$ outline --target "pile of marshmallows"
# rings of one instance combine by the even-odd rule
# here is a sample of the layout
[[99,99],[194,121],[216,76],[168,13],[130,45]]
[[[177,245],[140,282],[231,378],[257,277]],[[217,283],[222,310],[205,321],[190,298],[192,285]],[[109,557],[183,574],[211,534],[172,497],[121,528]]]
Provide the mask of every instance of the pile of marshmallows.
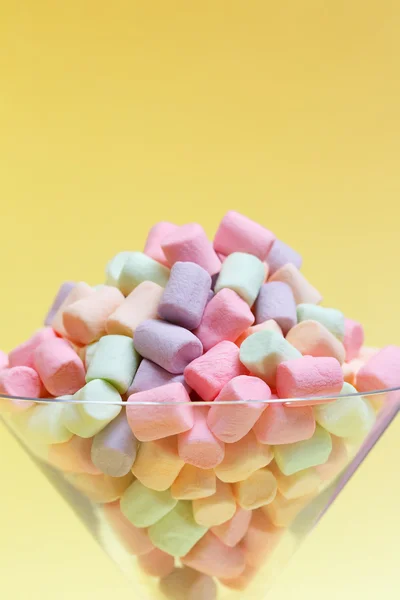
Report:
[[[347,464],[347,440],[362,440],[373,427],[377,409],[365,398],[340,396],[399,385],[400,348],[393,346],[380,350],[363,348],[363,328],[337,310],[320,306],[321,295],[300,272],[301,256],[261,225],[232,210],[223,217],[212,244],[200,224],[158,223],[151,229],[143,252],[121,252],[108,263],[106,284],[94,288],[84,283],[63,283],[43,327],[26,342],[0,358],[0,392],[17,398],[0,401],[3,412],[11,413],[23,429],[24,436],[42,448],[42,458],[63,471],[67,480],[102,507],[103,512],[127,552],[136,556],[145,573],[161,578],[161,587],[168,597],[212,600],[216,594],[215,578],[230,588],[245,589],[300,509]],[[333,400],[322,403],[305,400],[286,404],[278,400],[334,395]],[[44,405],[18,398],[55,398]]]

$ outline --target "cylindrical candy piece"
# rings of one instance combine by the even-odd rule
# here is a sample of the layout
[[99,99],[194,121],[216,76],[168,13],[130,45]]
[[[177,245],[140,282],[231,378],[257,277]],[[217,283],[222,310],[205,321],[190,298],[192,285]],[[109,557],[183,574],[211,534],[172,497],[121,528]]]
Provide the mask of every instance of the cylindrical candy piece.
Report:
[[120,502],[119,500],[112,503],[106,504],[102,508],[105,518],[120,542],[123,546],[128,554],[136,556],[147,556],[155,550],[149,538],[146,530],[137,528],[122,514],[120,507]]
[[205,498],[193,500],[193,514],[196,522],[204,527],[208,528],[220,525],[232,519],[236,511],[236,501],[230,485],[221,481],[217,480],[216,485],[216,491],[214,495]]
[[208,528],[199,524],[194,520],[191,503],[189,502],[179,501],[171,511],[149,528],[149,535],[150,539],[154,545],[161,550],[175,557],[184,557],[206,533]]
[[51,326],[53,320],[56,313],[68,295],[75,286],[75,282],[69,281],[65,281],[60,287],[52,303],[44,320],[44,326]]
[[341,341],[343,341],[345,333],[345,318],[342,312],[333,308],[328,308],[312,304],[299,304],[297,307],[297,319],[299,323],[303,321],[310,320],[318,321],[323,325],[336,337]]
[[253,325],[246,330],[236,339],[235,343],[240,347],[244,340],[251,335],[259,331],[267,330],[271,330],[281,335],[283,335],[282,329],[280,327],[274,320],[269,320],[264,322],[257,325]]
[[266,466],[273,460],[273,452],[271,448],[264,444],[260,444],[257,440],[254,433],[251,430],[247,435],[240,440],[234,443],[225,445],[225,456],[223,462],[215,468],[215,473],[220,480],[228,483],[232,483],[246,479],[257,470]]
[[211,529],[212,533],[218,537],[226,546],[233,547],[237,545],[243,538],[246,534],[251,520],[252,512],[241,508],[237,507],[235,515],[228,521]]
[[51,323],[51,327],[60,335],[66,338],[67,334],[63,324],[63,318],[64,312],[67,307],[81,299],[94,294],[95,292],[94,288],[90,286],[84,282],[78,282],[71,290],[58,309],[55,314],[53,318]]
[[42,343],[35,351],[34,356],[35,369],[36,369],[47,390],[54,396],[58,396],[76,393],[85,383],[85,370],[82,361],[72,348],[70,344],[63,339],[55,338]]
[[262,260],[266,258],[275,240],[275,235],[270,231],[258,223],[235,211],[228,211],[221,221],[214,239],[214,247],[216,251],[226,255],[236,252],[242,252],[251,254]]
[[64,443],[58,443],[49,446],[48,455],[48,461],[51,465],[64,472],[79,473],[84,473],[96,475],[101,473],[99,469],[93,464],[91,457],[91,451],[93,440],[92,438],[82,438],[78,436],[73,436],[70,440]]
[[233,484],[233,491],[238,504],[241,508],[250,511],[266,505],[272,502],[276,495],[278,487],[277,481],[272,472],[268,469],[263,468],[256,471],[246,479]]
[[35,406],[30,412],[26,422],[27,434],[38,442],[48,445],[68,442],[74,435],[67,429],[64,423],[63,415],[65,407],[62,401],[54,401],[49,403]]
[[126,297],[142,282],[149,281],[153,282],[164,288],[169,278],[169,269],[163,265],[141,252],[132,252],[125,262],[120,273],[118,281],[118,287]]
[[161,318],[165,320],[190,330],[197,328],[200,325],[207,302],[211,286],[211,278],[208,272],[197,264],[192,262],[176,262],[172,267],[169,280],[166,286],[158,308],[158,313]]
[[207,416],[210,408],[197,405],[194,408],[194,424],[191,430],[181,433],[178,437],[178,452],[183,462],[197,467],[203,469],[212,469],[222,462],[224,455],[224,443],[214,436],[210,430],[207,423]]
[[129,473],[136,458],[137,442],[127,421],[125,410],[122,410],[119,415],[94,437],[91,452],[91,457],[94,464],[102,473],[115,477],[120,477]]
[[122,269],[126,262],[128,258],[134,252],[128,251],[123,251],[118,253],[107,263],[106,270],[106,285],[117,287],[118,286],[118,282]]
[[99,340],[94,354],[91,360],[86,376],[86,383],[96,379],[103,379],[111,384],[122,394],[126,392],[131,384],[139,364],[140,358],[134,347],[134,344],[132,339],[123,335],[106,335]]
[[323,325],[317,321],[310,320],[303,321],[291,329],[286,336],[286,340],[300,352],[304,355],[308,355],[316,357],[331,357],[336,358],[341,365],[345,359],[345,350],[343,344]]
[[329,357],[323,357],[303,356],[297,359],[286,361],[277,366],[276,387],[279,398],[298,398],[312,396],[321,396],[334,394],[341,391],[343,384],[343,373],[340,364],[335,358]]
[[141,322],[150,319],[156,319],[158,314],[158,306],[164,290],[160,285],[151,281],[144,281],[137,286],[124,300],[120,306],[108,317],[106,324],[106,330],[108,334],[114,334],[125,335],[132,338],[136,329]]
[[113,502],[119,499],[132,482],[134,477],[130,473],[122,477],[112,477],[103,474],[95,475],[84,473],[66,473],[63,477],[77,489],[82,492],[93,502],[101,504]]
[[[278,492],[273,502],[261,508],[261,509],[276,528],[286,528],[290,526],[294,520],[299,514],[309,503],[313,499],[314,495],[305,496],[295,499],[287,499],[278,490]],[[282,532],[282,529],[278,529],[278,532]]]
[[345,443],[341,438],[332,435],[332,451],[326,463],[316,466],[315,471],[320,479],[323,481],[329,481],[338,475],[346,465],[348,461],[348,455]]
[[259,443],[274,445],[281,444],[289,444],[301,441],[312,437],[315,430],[315,420],[311,406],[286,406],[280,403],[269,404],[255,425],[253,429]]
[[19,345],[10,352],[8,356],[8,367],[24,366],[34,369],[34,355],[36,348],[40,346],[44,342],[56,339],[56,332],[50,327],[44,327],[35,332],[35,333],[31,338]]
[[225,288],[228,288],[234,291],[251,307],[254,303],[265,279],[265,266],[260,259],[253,255],[241,252],[234,252],[228,256],[223,263],[214,289],[216,293]]
[[291,287],[295,300],[296,304],[306,303],[313,304],[319,304],[322,300],[321,294],[316,290],[293,264],[288,263],[274,272],[274,274],[269,278],[269,282],[280,281],[286,283]]
[[195,335],[186,329],[170,323],[156,320],[148,320],[141,323],[136,330],[135,335],[135,347],[139,354],[145,358],[149,359],[168,371],[175,374],[183,373],[186,366],[192,361],[202,355],[203,349],[201,342]]
[[[23,398],[38,398],[42,390],[42,385],[38,374],[33,368],[22,366],[11,367],[0,372],[0,394],[17,397],[14,399],[0,399],[0,407],[6,411],[13,412],[22,412],[34,406],[34,402],[23,400]],[[18,398],[22,398],[20,401]]]
[[279,269],[289,263],[293,264],[297,269],[300,269],[302,264],[302,258],[300,254],[281,240],[276,239],[273,244],[267,258],[270,274],[271,276]]
[[142,443],[139,448],[136,460],[133,466],[132,471],[136,478],[144,485],[150,489],[160,491],[164,491],[170,488],[179,474],[184,465],[184,462],[178,453],[176,436],[172,436],[160,440]]
[[282,536],[283,530],[274,526],[266,514],[268,508],[275,504],[276,498],[273,502],[260,509],[255,510],[251,512],[251,521],[246,534],[241,544],[241,546],[245,554],[246,563],[250,566],[257,569],[263,565],[268,556],[274,551]]
[[178,226],[169,222],[163,221],[155,224],[149,231],[143,252],[147,255],[163,265],[168,267],[169,265],[165,255],[161,247],[161,244],[164,238],[178,229]]
[[353,359],[357,358],[362,347],[364,342],[364,331],[362,325],[356,321],[345,318],[345,327],[343,343],[346,353],[346,363]]
[[214,580],[210,577],[197,571],[193,570],[188,567],[177,568],[171,573],[160,581],[160,590],[168,600],[216,600],[217,596],[217,588]]
[[[174,570],[175,562],[173,557],[155,547],[151,552],[142,555],[138,557],[138,563],[141,569],[148,575],[154,577],[165,577],[171,573]],[[142,529],[137,531],[143,531]]]
[[259,324],[272,319],[279,325],[284,335],[297,323],[296,306],[292,290],[286,283],[277,281],[265,283],[261,288],[255,306],[255,311],[256,323]]
[[183,374],[173,374],[167,371],[158,365],[144,358],[140,363],[135,375],[132,383],[127,392],[128,396],[132,394],[156,388],[171,383],[176,383],[178,382],[184,385],[189,393],[190,389],[186,383]]
[[356,379],[356,386],[359,391],[364,392],[380,390],[387,388],[392,388],[400,386],[400,346],[389,345],[382,349],[370,358],[362,368],[358,371]]
[[211,276],[220,271],[221,263],[213,248],[203,228],[198,223],[189,223],[178,228],[163,239],[161,245],[163,251],[170,265],[174,265],[177,262],[192,262],[197,264],[207,271]]
[[198,571],[209,575],[228,579],[237,577],[244,571],[245,565],[245,558],[244,553],[239,546],[231,548],[224,545],[212,532],[207,532],[188,554],[182,558],[182,563]]
[[282,474],[279,468],[272,462],[270,469],[276,478],[279,492],[289,500],[298,498],[312,494],[317,492],[321,482],[320,478],[317,473],[318,466],[314,468],[306,469],[293,474],[289,476]]
[[324,429],[317,425],[314,434],[310,439],[290,444],[274,445],[274,453],[275,461],[281,472],[285,475],[291,475],[305,469],[325,463],[327,461],[332,450],[332,442],[330,434]]
[[172,497],[169,491],[159,491],[151,490],[143,485],[140,481],[136,480],[129,486],[121,497],[120,506],[121,510],[124,515],[135,527],[142,528],[148,527],[154,524],[161,519],[176,506],[177,500]]
[[185,464],[177,477],[171,487],[171,495],[178,500],[193,500],[210,496],[214,494],[216,490],[216,477],[213,469],[200,469],[189,464]]

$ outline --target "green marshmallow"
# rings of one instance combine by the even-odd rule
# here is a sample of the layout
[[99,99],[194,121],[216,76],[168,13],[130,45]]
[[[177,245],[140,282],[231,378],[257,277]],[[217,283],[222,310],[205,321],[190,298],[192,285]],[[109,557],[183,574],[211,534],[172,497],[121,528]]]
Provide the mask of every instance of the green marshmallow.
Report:
[[146,528],[153,525],[174,509],[178,501],[172,497],[169,491],[158,491],[152,490],[146,487],[136,479],[127,489],[122,496],[120,502],[120,507],[123,514],[135,527],[142,528]]
[[332,451],[332,440],[330,435],[324,428],[317,426],[314,434],[310,439],[288,444],[278,445],[274,446],[274,453],[275,461],[281,471],[284,475],[288,476],[308,468],[326,463]]
[[299,304],[297,307],[297,318],[299,323],[303,321],[310,320],[317,321],[323,325],[341,341],[343,340],[345,331],[345,318],[342,312],[336,309],[324,307],[312,304]]
[[133,339],[122,335],[108,335],[101,338],[98,342],[94,353],[91,359],[86,376],[86,383],[96,379],[102,379],[107,381],[117,389],[120,394],[124,394],[128,389],[131,384],[140,362],[140,357],[134,348]]
[[127,258],[122,268],[118,281],[118,287],[122,293],[126,296],[141,283],[145,281],[151,281],[158,284],[164,288],[169,278],[170,270],[145,254],[141,252],[132,252]]
[[200,539],[204,536],[207,531],[207,527],[201,526],[194,520],[192,506],[192,502],[180,501],[175,508],[155,524],[149,528],[149,538],[156,547],[165,552],[175,557],[181,557],[186,555]]
[[122,251],[113,257],[108,263],[106,267],[106,284],[111,286],[118,287],[118,283],[119,277],[124,266],[129,256],[135,253],[131,251]]
[[60,402],[55,401],[47,404],[37,405],[30,411],[26,422],[26,426],[28,431],[28,435],[37,442],[50,445],[67,442],[72,438],[73,434],[65,425],[64,417],[66,405],[61,400],[73,399],[70,395],[60,398]]
[[357,390],[351,385],[345,382],[337,400],[326,404],[318,405],[314,407],[314,413],[316,421],[325,429],[337,437],[356,438],[363,439],[370,431],[375,423],[376,417],[375,412],[368,399],[362,396],[344,397],[339,397],[351,394],[357,394]]
[[251,306],[255,301],[263,283],[266,275],[265,266],[256,256],[249,254],[240,252],[236,252],[229,255],[223,263],[215,287],[215,294],[224,288],[229,288],[234,291]]

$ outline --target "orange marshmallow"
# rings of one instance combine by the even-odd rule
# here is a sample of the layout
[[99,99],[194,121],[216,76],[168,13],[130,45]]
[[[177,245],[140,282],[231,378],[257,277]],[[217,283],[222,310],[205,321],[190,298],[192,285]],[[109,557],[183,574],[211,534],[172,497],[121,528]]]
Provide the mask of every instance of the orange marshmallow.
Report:
[[124,335],[129,337],[133,336],[137,326],[145,320],[158,318],[157,309],[164,290],[160,285],[151,281],[144,281],[137,286],[124,300],[120,306],[108,317],[106,324],[106,330],[108,334]]
[[225,457],[221,464],[215,468],[215,473],[220,480],[229,483],[237,482],[246,479],[256,471],[268,465],[273,460],[273,451],[269,446],[258,442],[253,432],[252,430],[240,440],[234,443],[225,445]]
[[241,547],[245,554],[246,564],[256,569],[260,568],[268,556],[274,551],[282,536],[284,530],[275,527],[263,511],[263,509],[257,509],[252,512],[252,517],[249,525],[248,530],[241,543]]
[[251,520],[252,512],[238,507],[234,515],[230,520],[220,525],[212,527],[211,531],[215,535],[227,546],[232,547],[236,546],[244,537],[248,529]]
[[99,469],[93,464],[91,457],[91,451],[93,438],[82,438],[74,435],[68,442],[49,446],[48,457],[48,462],[53,466],[65,472],[82,473],[97,475],[101,473]]
[[242,574],[238,577],[233,579],[226,579],[220,578],[219,580],[221,584],[228,588],[236,590],[241,591],[245,590],[250,584],[257,574],[258,570],[253,567],[246,565],[245,569]]
[[160,589],[164,596],[170,600],[216,600],[217,596],[217,588],[213,579],[207,575],[198,572],[187,567],[182,568],[177,568],[167,576],[160,580]]
[[147,556],[155,551],[154,547],[147,534],[147,530],[133,526],[129,520],[121,513],[119,500],[104,505],[102,509],[105,517],[108,523],[113,530],[115,535],[128,553],[132,555],[141,556]]
[[133,481],[133,475],[130,473],[122,477],[117,478],[106,475],[94,475],[83,473],[71,473],[65,474],[65,478],[76,488],[83,493],[92,501],[100,504],[113,502],[119,499]]
[[233,548],[226,546],[212,533],[208,532],[192,549],[186,556],[182,558],[182,563],[202,573],[212,576],[229,579],[238,577],[245,570],[245,559],[243,551],[237,546]]
[[213,469],[201,469],[189,464],[185,464],[170,488],[172,497],[178,500],[193,500],[201,498],[205,498],[213,495],[216,491],[216,477]]
[[62,303],[58,309],[55,315],[52,320],[51,325],[54,330],[60,335],[64,337],[68,337],[65,329],[63,323],[63,318],[64,312],[68,306],[86,297],[94,294],[95,290],[85,282],[78,282],[72,289]]
[[319,465],[314,468],[319,478],[323,481],[329,481],[338,475],[344,468],[347,464],[349,459],[345,443],[342,438],[331,435],[332,443],[332,450],[327,462],[323,464]]
[[320,479],[315,469],[311,468],[303,470],[288,476],[284,475],[280,470],[275,463],[272,463],[270,468],[276,479],[279,491],[287,500],[295,499],[315,493],[318,489],[320,485]]
[[316,321],[310,320],[306,320],[299,323],[290,330],[286,337],[287,341],[304,355],[316,357],[331,357],[336,358],[341,365],[345,359],[345,350],[343,344],[323,325]]
[[[138,563],[141,569],[148,575],[154,577],[165,577],[171,573],[174,569],[175,563],[174,557],[171,556],[155,547],[153,550],[146,554],[143,554],[138,557]],[[142,529],[137,531],[143,531]]]
[[314,495],[303,496],[295,499],[288,499],[278,491],[276,497],[272,503],[261,508],[276,527],[289,527],[305,506],[313,499]]
[[251,510],[259,508],[272,502],[276,496],[277,490],[277,483],[276,479],[270,470],[266,469],[260,469],[249,476],[246,480],[240,481],[233,484],[233,492],[240,507],[246,510]]
[[132,468],[132,472],[139,481],[148,488],[158,491],[164,491],[170,488],[179,474],[184,465],[184,461],[178,456],[177,441],[176,435],[155,441],[147,442],[142,443],[139,448],[136,459]]
[[193,513],[195,520],[198,524],[208,528],[220,525],[232,519],[236,511],[236,502],[230,485],[217,480],[216,485],[216,491],[214,495],[205,498],[193,500]]
[[289,285],[292,289],[296,304],[301,304],[305,303],[310,304],[319,304],[322,300],[321,294],[313,287],[299,270],[292,263],[287,263],[273,273],[268,282],[280,281]]

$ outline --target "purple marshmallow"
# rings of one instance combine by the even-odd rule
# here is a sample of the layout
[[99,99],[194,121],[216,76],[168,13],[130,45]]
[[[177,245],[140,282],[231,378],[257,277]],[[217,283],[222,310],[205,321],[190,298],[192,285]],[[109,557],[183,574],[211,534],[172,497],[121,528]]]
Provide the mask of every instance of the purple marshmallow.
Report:
[[52,304],[48,312],[44,321],[44,325],[45,325],[50,327],[56,313],[63,302],[73,288],[75,287],[76,283],[71,281],[65,281],[60,287],[55,298],[54,299]]
[[277,239],[274,243],[266,259],[269,266],[269,275],[274,274],[277,270],[283,266],[288,263],[292,263],[297,269],[300,269],[302,264],[302,258],[300,254],[282,241]]
[[158,313],[161,318],[165,320],[190,330],[197,328],[200,324],[208,298],[209,292],[211,288],[211,277],[207,271],[195,263],[189,262],[176,262],[173,266],[171,270],[169,279],[158,307]]
[[296,305],[292,290],[286,283],[277,281],[263,284],[255,304],[255,323],[259,324],[271,319],[275,320],[281,328],[285,336],[293,326],[297,324],[297,316]]
[[161,367],[147,359],[143,359],[140,364],[132,383],[127,393],[128,396],[135,393],[144,391],[165,385],[170,383],[174,383],[178,382],[183,384],[188,392],[189,393],[191,388],[186,384],[183,373],[175,375],[167,371]]
[[94,437],[91,452],[92,461],[97,468],[105,474],[114,477],[121,477],[129,473],[132,467],[136,457],[137,447],[137,441],[128,423],[125,408],[123,408],[119,415]]
[[186,329],[177,325],[159,320],[145,320],[137,327],[134,337],[134,344],[137,351],[142,357],[150,360],[171,373],[176,374],[181,374],[189,363],[203,354],[203,347],[201,341],[192,333]]

